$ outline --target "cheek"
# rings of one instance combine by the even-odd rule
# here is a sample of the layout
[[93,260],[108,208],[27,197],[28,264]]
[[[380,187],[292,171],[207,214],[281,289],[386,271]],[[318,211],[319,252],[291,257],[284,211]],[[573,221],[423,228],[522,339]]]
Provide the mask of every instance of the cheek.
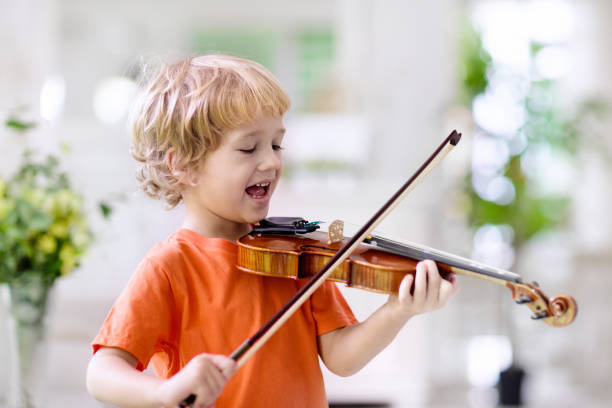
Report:
[[282,173],[282,172],[284,168],[284,163],[282,155],[279,158],[279,167],[278,172],[279,174]]

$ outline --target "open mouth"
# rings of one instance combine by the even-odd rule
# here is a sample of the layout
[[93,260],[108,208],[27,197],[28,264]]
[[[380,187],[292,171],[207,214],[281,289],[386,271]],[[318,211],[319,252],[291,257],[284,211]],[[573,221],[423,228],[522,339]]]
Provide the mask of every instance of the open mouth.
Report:
[[247,194],[251,197],[255,199],[260,199],[265,197],[268,193],[271,184],[270,182],[267,182],[263,183],[258,183],[248,187],[245,190]]

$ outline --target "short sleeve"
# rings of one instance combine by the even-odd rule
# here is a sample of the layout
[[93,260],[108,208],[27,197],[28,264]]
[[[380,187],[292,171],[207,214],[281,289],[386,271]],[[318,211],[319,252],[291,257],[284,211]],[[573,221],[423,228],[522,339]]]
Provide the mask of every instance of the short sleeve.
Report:
[[115,347],[127,351],[138,359],[138,370],[144,370],[147,366],[149,361],[154,354],[168,349],[167,345],[175,341],[172,328],[174,304],[171,286],[164,269],[146,258],[140,264],[124,289],[113,305],[92,344],[94,354],[102,347]]
[[358,321],[344,298],[334,283],[329,281],[323,283],[313,294],[311,298],[311,308],[316,327],[316,332],[317,336],[321,335],[342,327],[358,323]]

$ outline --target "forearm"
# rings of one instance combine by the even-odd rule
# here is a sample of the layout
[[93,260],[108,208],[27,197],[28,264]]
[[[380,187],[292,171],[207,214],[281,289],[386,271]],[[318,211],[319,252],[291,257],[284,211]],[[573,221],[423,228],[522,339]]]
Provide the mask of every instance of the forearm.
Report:
[[99,401],[124,408],[160,408],[163,404],[155,398],[156,390],[164,380],[147,375],[139,371],[122,358],[114,354],[102,354],[98,353],[92,359],[87,370],[87,387],[90,394]]
[[[319,351],[322,359],[329,369],[339,375],[351,375],[358,371],[391,342],[407,321],[417,314],[433,311],[443,306],[446,302],[459,289],[453,274],[448,281],[442,279],[434,262],[427,260],[417,263],[415,276],[408,274],[403,278],[397,295],[390,295],[388,301],[361,324],[350,326],[319,336]],[[414,293],[410,293],[413,287]]]
[[400,318],[388,312],[388,304],[384,304],[364,321],[358,324],[345,327],[326,334],[320,337],[320,347],[322,360],[330,371],[342,376],[348,376],[356,373],[391,343],[408,319],[405,315]]

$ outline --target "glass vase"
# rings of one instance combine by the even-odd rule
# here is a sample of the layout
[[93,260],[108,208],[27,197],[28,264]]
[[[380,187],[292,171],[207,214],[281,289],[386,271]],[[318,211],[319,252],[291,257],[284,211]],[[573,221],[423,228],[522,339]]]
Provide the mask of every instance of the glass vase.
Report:
[[5,306],[8,312],[8,325],[11,356],[8,401],[8,408],[35,408],[45,406],[46,340],[46,330],[45,319],[51,285],[42,278],[41,274],[27,273],[3,286],[3,295]]

